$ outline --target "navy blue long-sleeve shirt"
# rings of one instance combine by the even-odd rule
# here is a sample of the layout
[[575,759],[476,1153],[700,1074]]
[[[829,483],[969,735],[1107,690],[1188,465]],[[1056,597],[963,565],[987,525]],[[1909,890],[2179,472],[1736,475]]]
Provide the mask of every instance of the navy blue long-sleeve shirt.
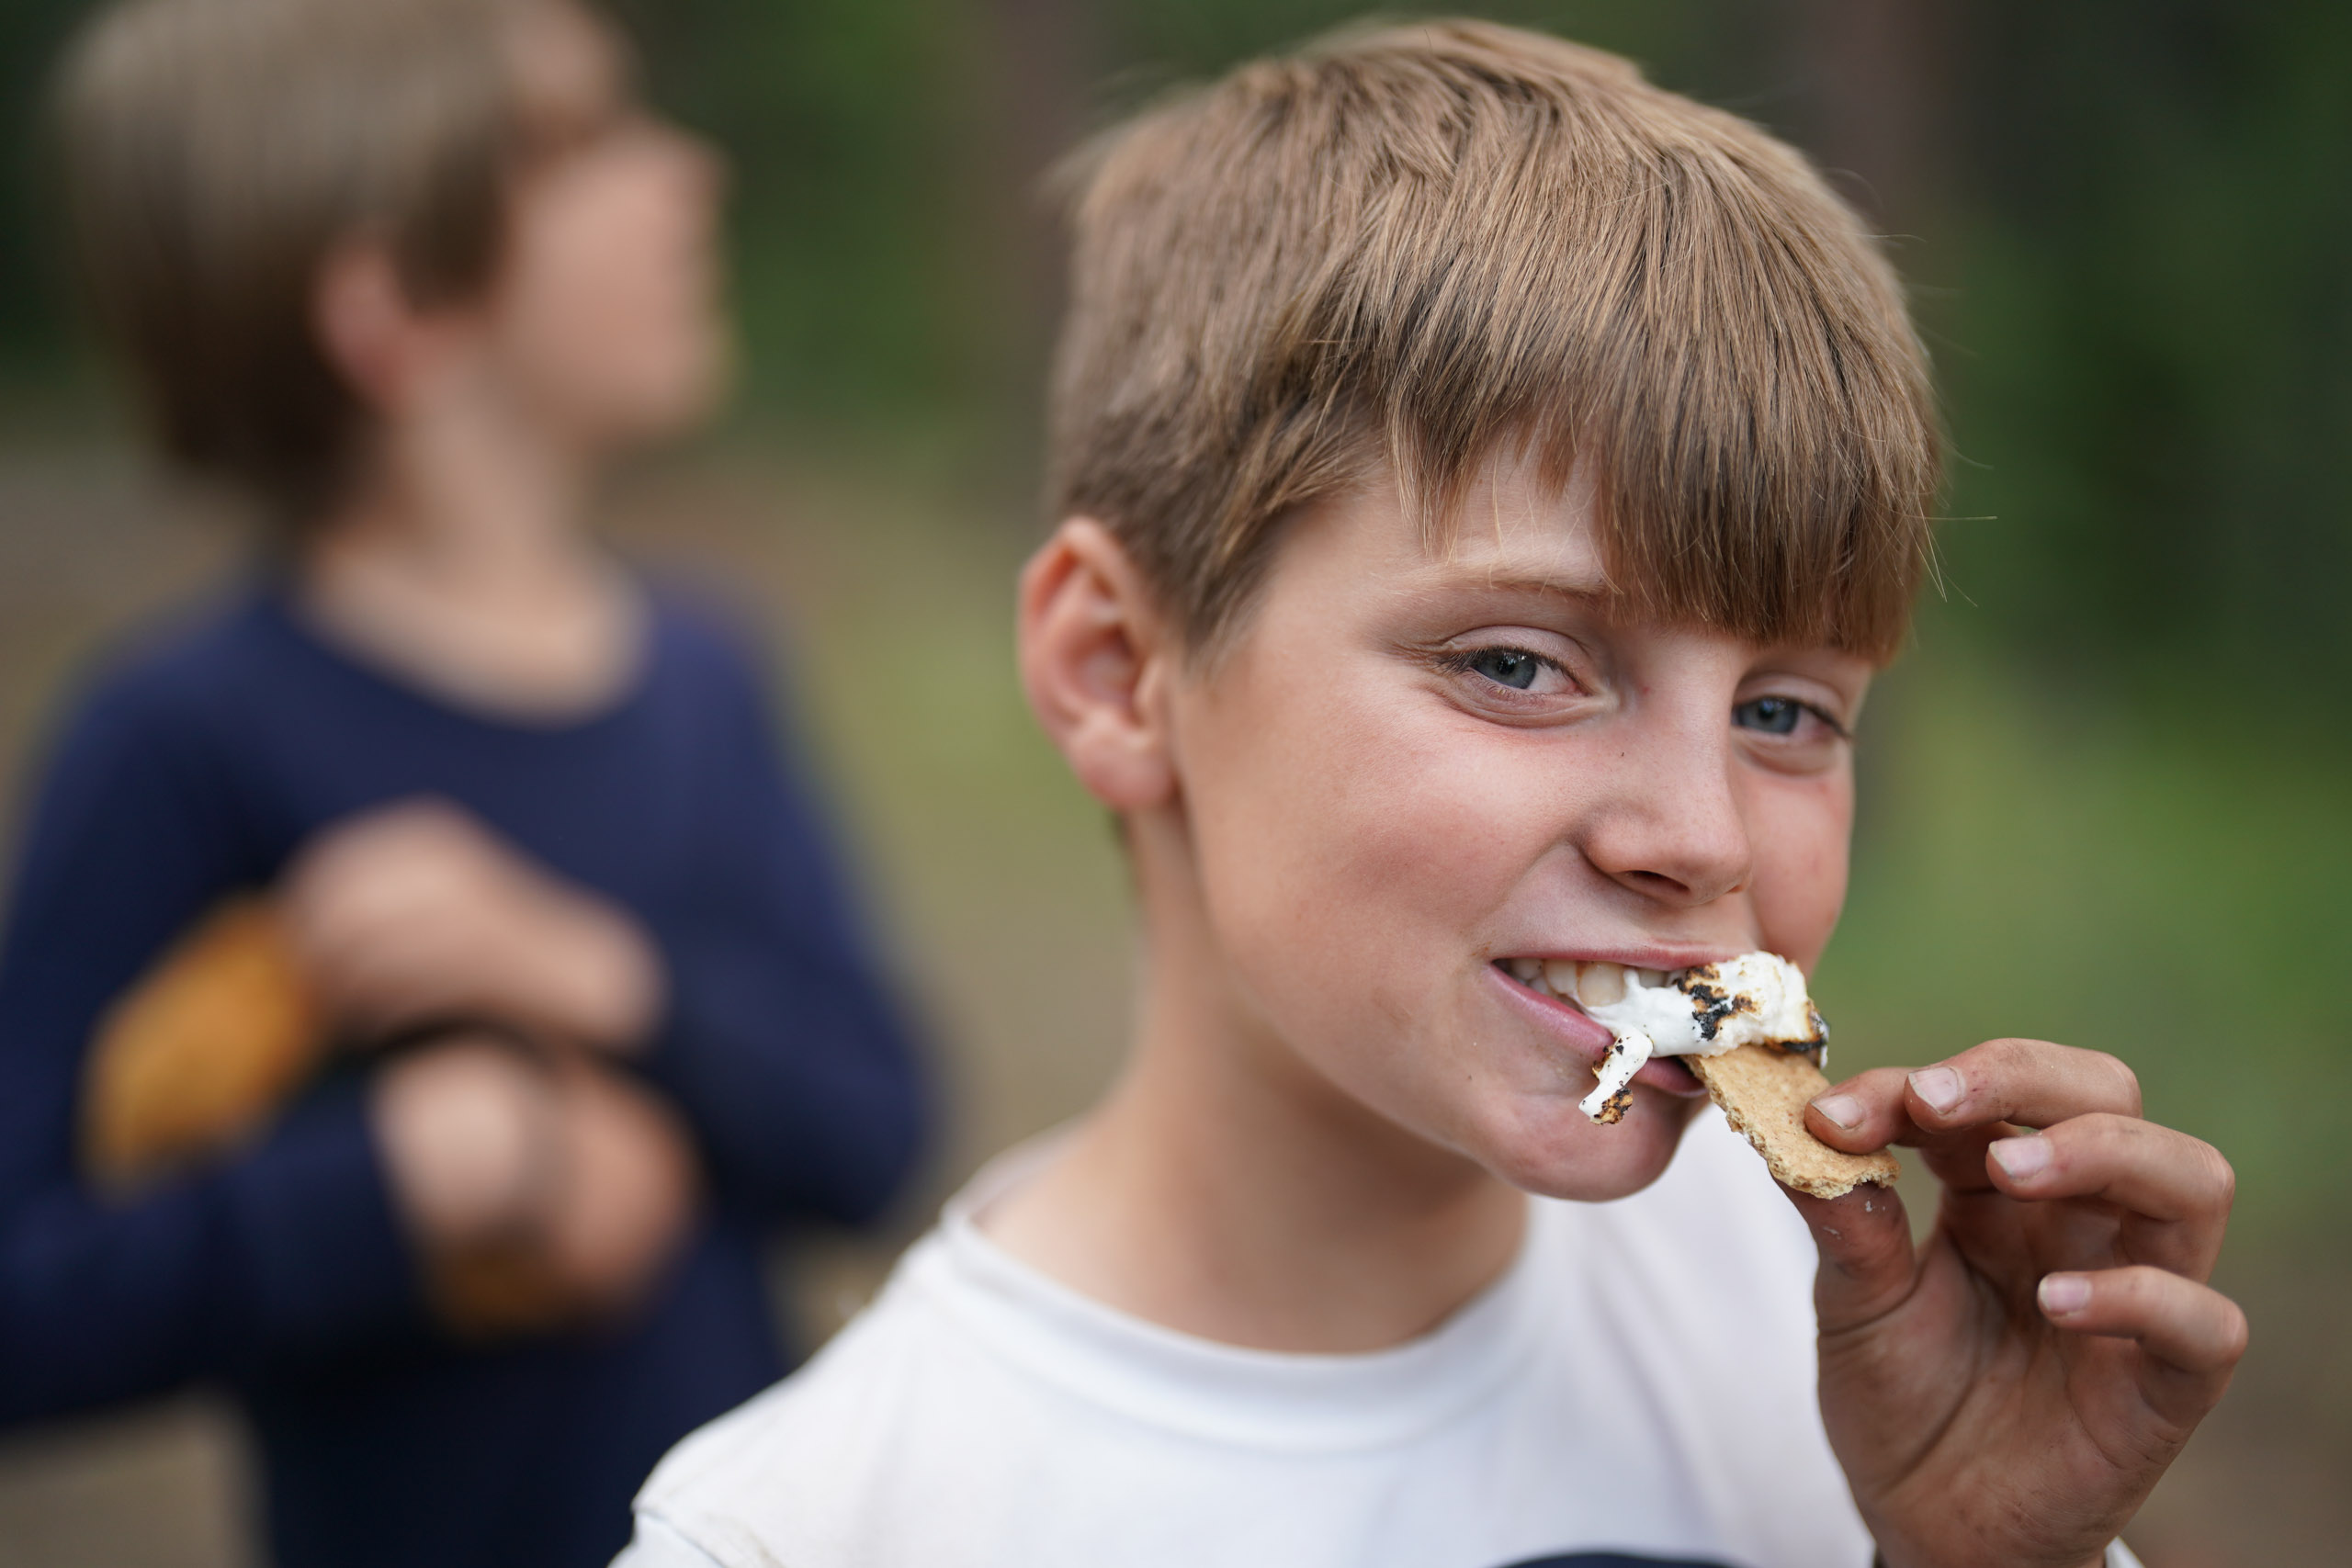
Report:
[[[63,732],[28,822],[0,956],[0,1421],[23,1420],[216,1379],[241,1393],[263,1445],[279,1568],[373,1563],[603,1563],[626,1540],[630,1492],[673,1440],[780,1376],[785,1365],[761,1283],[762,1233],[797,1217],[855,1223],[885,1206],[915,1159],[924,1112],[915,1060],[865,953],[821,827],[773,737],[765,697],[741,653],[708,620],[657,594],[642,671],[628,694],[582,722],[537,725],[484,718],[425,695],[323,643],[268,584],[130,653],[103,672]],[[669,969],[669,1013],[650,1050],[630,1065],[679,1107],[696,1134],[712,1195],[702,1224],[650,1307],[626,1325],[485,1348],[460,1346],[435,1328],[366,1123],[364,1072],[330,1077],[248,1149],[127,1201],[98,1196],[77,1176],[75,1139],[85,1047],[104,1008],[224,895],[269,886],[311,835],[357,811],[423,795],[457,803],[550,871],[629,908],[653,935]]]

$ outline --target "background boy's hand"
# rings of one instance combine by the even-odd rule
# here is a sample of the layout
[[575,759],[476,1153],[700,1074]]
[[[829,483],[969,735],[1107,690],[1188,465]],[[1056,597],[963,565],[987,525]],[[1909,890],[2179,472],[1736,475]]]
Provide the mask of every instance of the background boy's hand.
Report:
[[557,880],[525,860],[470,817],[451,807],[430,801],[404,803],[354,818],[323,832],[306,848],[286,879],[280,908],[292,941],[330,1018],[364,1034],[385,1034],[416,1023],[449,1019],[494,1019],[603,1048],[624,1049],[643,1042],[659,1014],[663,981],[660,959],[649,938],[627,913],[602,898]]
[[2241,1310],[2205,1284],[2219,1250],[2234,1186],[2230,1166],[2208,1144],[2143,1120],[2136,1079],[2115,1057],[2041,1042],[2000,1039],[1916,1073],[1880,1068],[1838,1086],[1809,1109],[1808,1127],[1831,1145],[1860,1153],[1897,1143],[1917,1146],[1945,1190],[1934,1235],[1915,1250],[1900,1200],[1869,1186],[1830,1202],[1792,1193],[1817,1240],[1822,1404],[1830,1439],[1889,1568],[1990,1563],[2073,1568],[2097,1562],[2225,1387],[2247,1339]]
[[698,1184],[691,1143],[673,1112],[623,1074],[574,1058],[535,1062],[503,1042],[459,1035],[388,1065],[374,1083],[369,1117],[394,1201],[419,1252],[442,1315],[462,1332],[493,1334],[544,1329],[626,1311],[653,1287],[692,1224]]

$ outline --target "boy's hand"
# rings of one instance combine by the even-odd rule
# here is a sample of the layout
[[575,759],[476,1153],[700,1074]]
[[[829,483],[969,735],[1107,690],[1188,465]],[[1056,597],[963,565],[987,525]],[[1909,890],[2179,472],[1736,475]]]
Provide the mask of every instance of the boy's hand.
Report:
[[436,1303],[453,1327],[479,1335],[543,1330],[626,1312],[657,1283],[693,1224],[699,1187],[691,1143],[674,1113],[624,1075],[572,1057],[534,1062],[503,1042],[458,1035],[388,1065],[374,1083],[368,1115],[396,1205],[424,1260]]
[[1900,1200],[1869,1186],[1829,1202],[1792,1193],[1819,1245],[1820,1390],[1827,1433],[1889,1568],[1998,1562],[2021,1568],[2075,1568],[2097,1563],[2225,1387],[2247,1338],[2239,1307],[2207,1286],[2233,1199],[2233,1173],[2210,1145],[2143,1120],[2136,1078],[2113,1056],[2034,1041],[1999,1039],[1915,1073],[1878,1068],[1838,1086],[1808,1110],[1808,1127],[1826,1143],[1859,1153],[1897,1143],[1917,1146],[1945,1190],[1934,1235],[1915,1251]]
[[281,906],[289,933],[329,1016],[363,1033],[386,1034],[423,1021],[468,1018],[494,1019],[605,1049],[628,1049],[650,1033],[662,1001],[662,968],[651,942],[625,910],[533,867],[469,816],[442,803],[413,801],[363,815],[329,829],[306,848],[287,877]]

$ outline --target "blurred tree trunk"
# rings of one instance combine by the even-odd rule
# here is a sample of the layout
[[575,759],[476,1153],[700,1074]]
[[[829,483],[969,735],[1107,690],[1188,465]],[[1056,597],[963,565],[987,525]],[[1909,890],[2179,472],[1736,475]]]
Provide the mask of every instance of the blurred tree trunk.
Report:
[[[1956,171],[1956,9],[1962,0],[1785,0],[1798,97],[1794,133],[1839,190],[1882,233],[1932,234]],[[1900,736],[1910,717],[1910,684],[1900,681],[1883,687],[1874,701],[1873,737],[1857,751],[1856,852],[1869,858],[1901,816],[1894,758],[1902,743],[1883,744],[1879,737]],[[1924,245],[1898,247],[1895,261],[1908,275],[1937,251]],[[1942,335],[1943,322],[1921,321],[1931,336]],[[1925,301],[1914,293],[1915,316]]]
[[1085,133],[1093,86],[1104,67],[1098,0],[979,0],[998,134],[991,153],[991,183],[1001,195],[994,209],[1005,215],[1007,243],[1020,287],[1029,369],[1041,361],[1062,303],[1064,249],[1058,213],[1041,187],[1046,172]]
[[1797,132],[1845,194],[1883,227],[1915,229],[1929,222],[1951,177],[1953,70],[1958,0],[1788,0],[1805,113]]

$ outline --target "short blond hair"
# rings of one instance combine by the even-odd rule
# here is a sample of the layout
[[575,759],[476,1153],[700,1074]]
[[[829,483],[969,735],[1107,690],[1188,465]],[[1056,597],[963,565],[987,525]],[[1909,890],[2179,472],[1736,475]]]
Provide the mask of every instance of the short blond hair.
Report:
[[508,32],[517,0],[125,0],[102,9],[72,45],[59,78],[57,108],[77,275],[105,337],[129,364],[164,449],[197,470],[250,487],[293,521],[325,502],[340,481],[362,422],[357,403],[322,354],[311,318],[314,280],[332,245],[356,233],[374,232],[390,248],[410,295],[424,304],[486,287],[503,245],[507,184],[522,134]]
[[1085,149],[1072,165],[1073,279],[1051,392],[1048,484],[1060,515],[1091,515],[1114,531],[1196,648],[1215,641],[1262,576],[1283,516],[1391,472],[1439,529],[1485,460],[1523,442],[1548,482],[1591,481],[1612,584],[1645,609],[1770,643],[1828,644],[1884,659],[1900,644],[1929,550],[1941,452],[1928,367],[1893,270],[1856,217],[1799,153],[1749,123],[1650,85],[1627,61],[1541,35],[1482,22],[1452,21],[1345,32],[1151,107]]

